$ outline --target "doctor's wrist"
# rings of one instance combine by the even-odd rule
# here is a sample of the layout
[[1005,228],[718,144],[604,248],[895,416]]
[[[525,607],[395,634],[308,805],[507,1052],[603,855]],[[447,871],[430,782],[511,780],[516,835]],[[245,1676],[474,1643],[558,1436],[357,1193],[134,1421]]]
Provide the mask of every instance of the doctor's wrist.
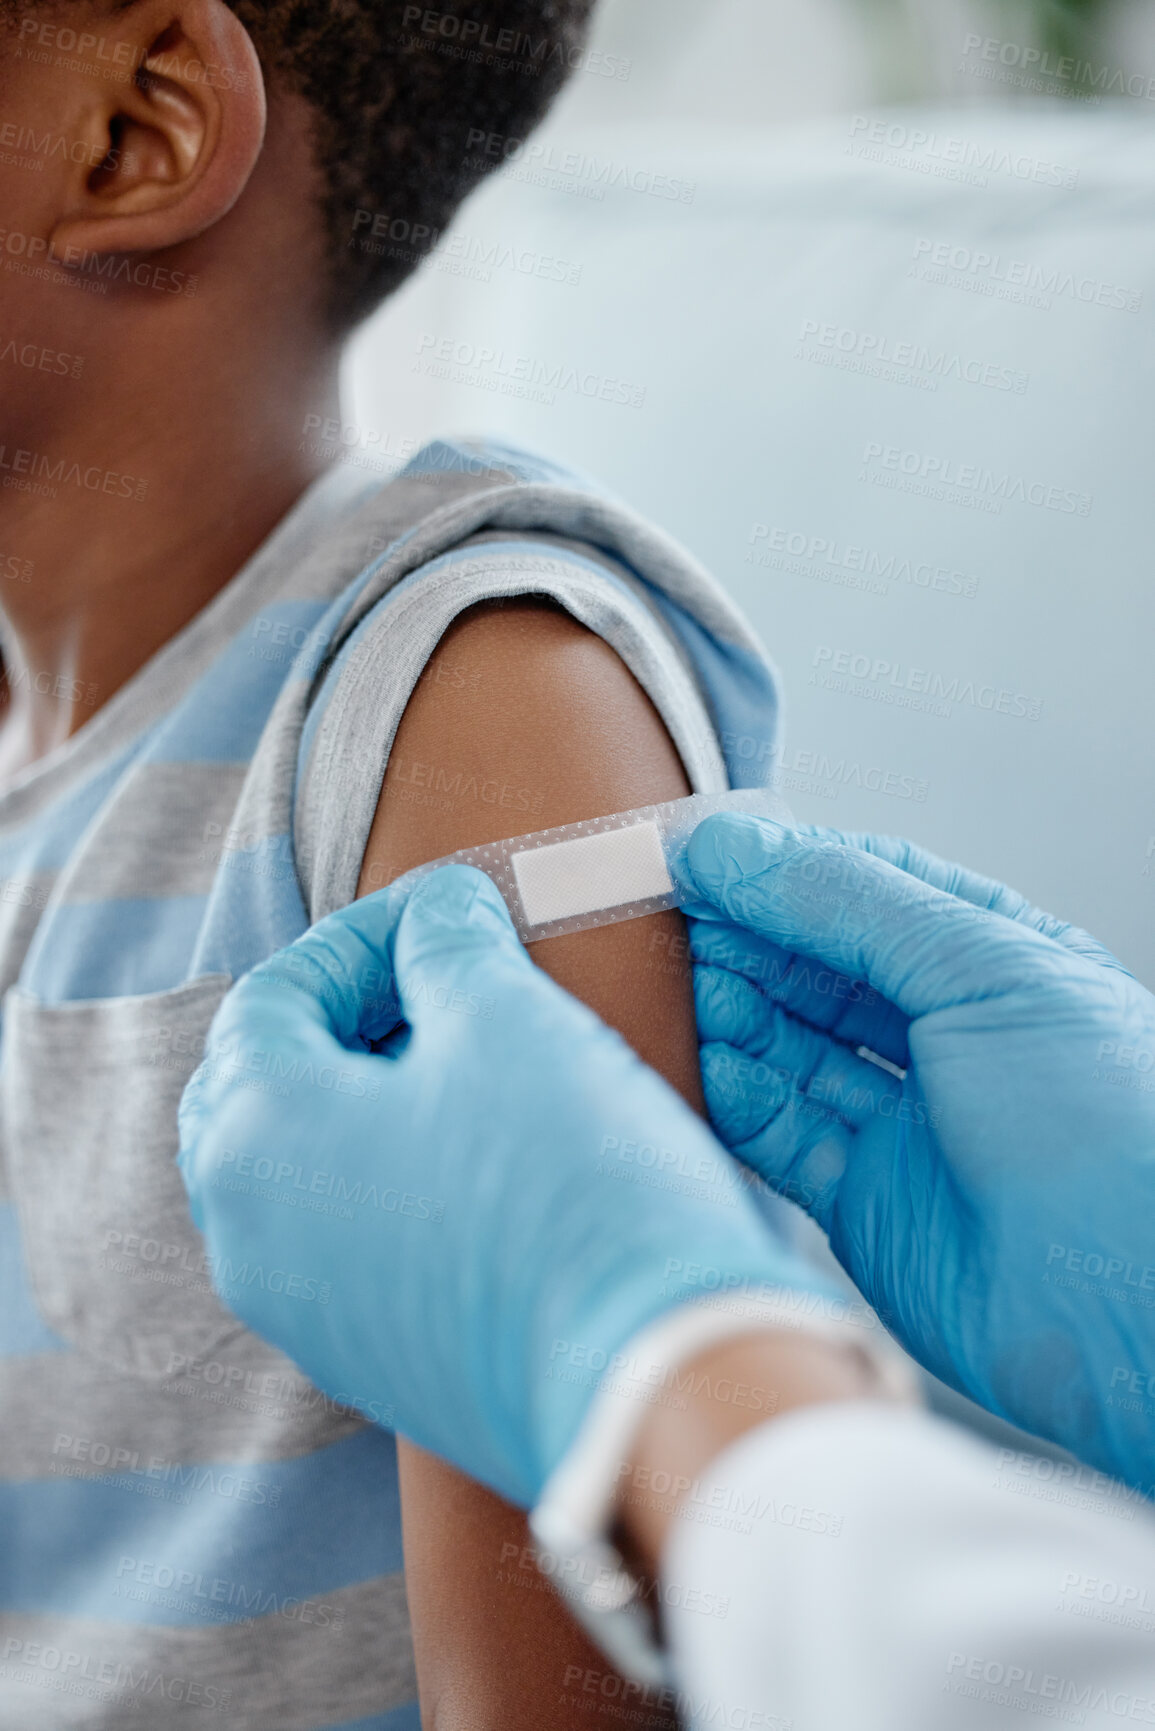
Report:
[[711,1461],[748,1431],[800,1407],[839,1401],[894,1400],[897,1394],[872,1357],[852,1343],[782,1328],[729,1337],[708,1347],[681,1367],[678,1387],[687,1391],[685,1405],[656,1404],[648,1408],[634,1435],[628,1459],[622,1461],[614,1507],[615,1535],[626,1560],[633,1570],[652,1579],[657,1575],[666,1538],[688,1495]]

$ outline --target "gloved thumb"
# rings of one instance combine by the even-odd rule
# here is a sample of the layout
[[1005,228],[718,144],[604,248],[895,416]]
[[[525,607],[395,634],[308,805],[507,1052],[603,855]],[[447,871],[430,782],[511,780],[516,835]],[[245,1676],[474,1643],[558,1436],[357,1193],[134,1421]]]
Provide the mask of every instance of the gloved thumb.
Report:
[[359,1036],[370,1040],[397,1023],[397,1002],[392,980],[389,944],[407,900],[408,892],[393,885],[323,918],[300,937],[259,964],[230,990],[213,1026],[213,1042],[226,1043],[233,1038],[243,1039],[246,1028],[258,1027],[285,1040],[309,1040],[318,1030],[353,1048]]
[[864,980],[912,1019],[957,1004],[997,996],[1050,974],[1055,953],[1072,963],[1049,938],[942,890],[865,851],[744,814],[726,813],[707,818],[696,830],[687,848],[687,867],[699,892],[738,925],[747,927],[787,949],[816,959],[852,979]]
[[318,1043],[337,1042],[349,1049],[387,1032],[398,1023],[400,1014],[387,946],[406,902],[406,893],[390,888],[341,909],[259,964],[232,987],[221,1004],[206,1040],[205,1059],[188,1083],[178,1110],[182,1170],[186,1172],[202,1130],[243,1082],[250,1051],[274,1052],[282,1063],[315,1055]]

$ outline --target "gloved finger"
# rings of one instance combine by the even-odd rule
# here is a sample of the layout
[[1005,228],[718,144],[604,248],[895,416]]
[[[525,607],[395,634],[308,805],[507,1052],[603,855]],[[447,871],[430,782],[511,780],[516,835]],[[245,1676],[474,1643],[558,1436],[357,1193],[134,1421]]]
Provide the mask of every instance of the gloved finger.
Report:
[[[853,1049],[863,1046],[901,1067],[909,1067],[908,1018],[866,982],[856,981],[816,960],[791,952],[759,934],[725,921],[694,921],[688,923],[689,944],[696,975],[706,968],[751,982],[769,1003],[782,1005],[803,1021],[835,1036]],[[707,1038],[699,1021],[700,1038]]]
[[206,1064],[202,1063],[186,1085],[178,1109],[178,1127],[179,1143],[177,1162],[188,1196],[191,1216],[202,1235],[205,1230],[203,1207],[196,1175],[196,1155],[209,1106],[206,1096]]
[[[252,1087],[262,1085],[254,1070],[268,1077],[287,1077],[296,1073],[298,1066],[308,1061],[327,1062],[330,1047],[338,1063],[349,1055],[327,1032],[317,1030],[293,1000],[281,993],[264,1012],[259,995],[249,998],[250,1011],[257,1010],[257,1018],[229,1002],[241,989],[238,984],[224,1001],[206,1039],[205,1057],[184,1088],[178,1108],[179,1145],[177,1163],[189,1193],[194,1221],[203,1232],[204,1225],[195,1188],[199,1159],[208,1142],[227,1141],[232,1132],[224,1130],[238,1097],[252,1099]],[[275,993],[276,987],[266,983],[265,994]]]
[[[211,1205],[226,1165],[241,1155],[268,1155],[275,1144],[275,1119],[270,1119],[267,1099],[244,1084],[252,1079],[239,1070],[229,1079],[211,1075],[212,1063],[208,1060],[189,1080],[178,1109],[179,1146],[176,1163],[183,1179],[192,1217],[200,1233],[207,1234],[206,1201]],[[231,1212],[245,1211],[253,1205],[241,1186],[228,1197]]]
[[399,1017],[388,944],[410,893],[391,885],[324,918],[291,944],[278,951],[245,975],[228,993],[212,1026],[211,1045],[216,1053],[243,1048],[253,1034],[290,1049],[322,1032],[349,1049],[388,1030]]
[[710,1119],[727,1150],[779,1194],[798,1204],[828,1232],[841,1180],[847,1168],[856,1131],[833,1112],[771,1077],[763,1090],[748,1085],[744,1055],[721,1043],[702,1048],[701,1063],[704,1094]]
[[[387,888],[331,915],[243,978],[227,995],[210,1030],[206,1060],[188,1083],[178,1116],[182,1149],[177,1160],[186,1176],[204,1123],[218,1120],[229,1094],[245,1084],[249,1054],[257,1047],[289,1074],[296,1059],[328,1062],[324,1047],[332,1043],[346,1059],[350,1047],[396,1025],[401,1014],[415,1021],[422,1007],[458,1007],[480,1013],[465,978],[468,957],[499,951],[532,974],[534,969],[518,940],[499,892],[487,877],[470,867],[452,866],[435,872],[409,892]],[[394,971],[393,946],[403,915],[413,903],[416,911],[402,946],[410,976],[408,993]],[[429,962],[437,955],[436,978],[430,978]]]
[[246,1083],[249,1057],[256,1049],[290,1075],[295,1058],[325,1061],[324,1046],[330,1043],[346,1051],[397,1024],[399,1008],[387,944],[409,895],[390,886],[325,918],[292,944],[273,954],[233,986],[218,1010],[206,1042],[206,1057],[186,1086],[178,1112],[180,1147],[178,1161],[185,1178],[203,1123],[220,1115],[226,1095]]
[[932,887],[871,854],[819,837],[810,837],[763,819],[728,813],[706,818],[691,838],[686,859],[697,884],[735,923],[744,924],[785,947],[819,959],[848,976],[864,979],[911,1018],[957,1004],[999,995],[1053,972],[1047,956],[1056,949],[1044,936]]
[[417,1027],[427,1011],[457,1007],[469,1013],[473,998],[482,1006],[471,1013],[493,1017],[502,986],[517,986],[503,995],[519,1002],[547,977],[537,973],[518,937],[500,893],[489,877],[471,867],[452,865],[437,870],[417,886],[399,922],[391,948],[401,1007],[407,1021]]
[[795,1019],[786,1011],[763,1004],[752,1009],[748,1000],[757,996],[752,987],[719,987],[718,977],[705,974],[695,984],[703,1050],[723,1046],[734,1056],[726,1078],[730,1098],[728,1125],[741,1141],[750,1133],[749,1125],[775,1098],[784,1105],[791,1095],[801,1096],[817,1108],[858,1125],[867,1122],[877,1110],[876,1093],[883,1078],[898,1088],[898,1080],[836,1039]]
[[899,836],[846,832],[815,826],[801,826],[800,833],[852,846],[886,861],[935,888],[1036,931],[1089,960],[1118,972],[1129,973],[1120,961],[1090,934],[1036,907],[1014,889],[957,864],[945,860]]
[[[827,826],[795,825],[794,833],[853,847],[892,864],[929,885],[1034,930],[1089,961],[1133,978],[1129,970],[1092,935],[1038,908],[1012,888],[938,856],[901,837],[840,830]],[[725,919],[715,904],[695,893],[692,874],[683,863],[689,850],[684,850],[674,870],[683,891],[682,907],[687,916],[703,922]]]

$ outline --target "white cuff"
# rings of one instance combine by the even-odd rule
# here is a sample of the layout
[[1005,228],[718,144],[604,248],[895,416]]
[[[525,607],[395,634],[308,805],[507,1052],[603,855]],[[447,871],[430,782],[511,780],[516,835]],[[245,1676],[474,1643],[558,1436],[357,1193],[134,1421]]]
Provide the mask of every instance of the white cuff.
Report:
[[734,1300],[732,1295],[702,1299],[675,1307],[634,1337],[607,1371],[575,1440],[547,1482],[529,1521],[542,1567],[562,1593],[574,1615],[622,1672],[651,1687],[669,1682],[666,1660],[655,1641],[653,1624],[643,1605],[641,1584],[631,1576],[608,1536],[621,1468],[648,1405],[680,1403],[667,1386],[676,1368],[723,1340],[768,1330],[798,1331],[859,1348],[876,1370],[880,1397],[915,1399],[916,1383],[906,1361],[865,1306],[856,1318],[823,1312],[814,1295],[785,1290],[772,1296]]

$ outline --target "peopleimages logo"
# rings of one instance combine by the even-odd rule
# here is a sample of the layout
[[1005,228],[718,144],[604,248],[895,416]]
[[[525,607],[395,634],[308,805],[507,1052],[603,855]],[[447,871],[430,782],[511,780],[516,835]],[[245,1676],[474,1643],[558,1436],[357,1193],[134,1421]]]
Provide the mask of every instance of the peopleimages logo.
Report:
[[887,335],[806,319],[801,327],[796,357],[850,367],[866,374],[902,382],[914,380],[935,391],[940,381],[949,380],[1021,395],[1029,388],[1028,373],[974,357],[968,357],[911,340],[897,340]]
[[598,156],[572,149],[561,149],[558,145],[473,127],[467,133],[465,166],[487,168],[496,162],[530,171],[514,176],[601,201],[607,188],[616,188],[688,204],[694,201],[698,184],[636,164]]
[[108,150],[101,143],[67,137],[50,131],[38,132],[32,127],[8,122],[0,125],[0,150],[8,161],[7,153],[23,153],[25,162],[34,161],[40,166],[53,157],[94,168],[102,166],[112,170],[122,162],[130,168],[133,160],[116,149]]
[[86,465],[33,450],[0,444],[0,485],[55,497],[60,484],[138,502],[144,499],[149,484],[146,480],[102,468],[97,465]]
[[1151,1590],[1148,1584],[1124,1584],[1097,1576],[1083,1575],[1074,1570],[1066,1570],[1062,1577],[1060,1591],[1064,1594],[1071,1593],[1085,1599],[1092,1599],[1103,1605],[1133,1606],[1148,1613],[1155,1611],[1150,1595]]
[[1089,96],[1122,95],[1149,100],[1155,99],[1155,76],[1138,72],[1128,73],[1121,68],[1102,64],[1098,65],[1031,44],[1021,44],[972,33],[967,35],[964,45],[964,63],[976,56],[978,63],[1015,70],[1025,75],[1029,88],[1044,89],[1049,82]]
[[474,274],[478,280],[490,282],[494,270],[506,269],[518,275],[573,286],[581,284],[582,265],[526,246],[455,230],[449,233],[382,212],[359,207],[354,214],[350,245],[379,256],[392,256],[431,268],[447,268],[459,274]]
[[992,175],[1067,189],[1078,187],[1079,173],[1050,160],[959,137],[892,119],[854,116],[851,125],[851,143],[846,148],[848,153],[868,160],[986,187]]
[[[888,584],[892,582],[930,591],[969,598],[976,596],[980,581],[976,575],[847,542],[784,527],[756,523],[748,536],[752,549],[745,562],[840,582],[852,587],[870,587],[884,595],[889,593]],[[853,580],[860,577],[867,581],[863,585]]]
[[929,497],[973,503],[997,515],[1004,504],[1016,502],[1069,515],[1089,516],[1095,499],[1091,494],[972,463],[961,463],[950,457],[907,450],[872,440],[864,448],[862,479],[876,485],[892,486],[897,490],[924,491]]
[[645,404],[646,386],[563,362],[554,362],[496,347],[422,333],[411,369],[435,378],[536,401],[551,406],[563,391],[605,403],[641,408]]
[[462,17],[455,11],[443,11],[416,4],[407,5],[403,15],[403,46],[428,48],[477,63],[500,64],[509,69],[520,67],[535,74],[546,69],[582,71],[622,81],[629,79],[632,63],[628,58],[585,47],[566,45],[543,36],[535,38],[510,26],[494,29],[488,22]]
[[114,1691],[122,1697],[116,1704],[119,1715],[139,1712],[141,1697],[152,1697],[154,1707],[162,1700],[215,1712],[226,1712],[233,1692],[170,1672],[151,1671],[143,1665],[21,1637],[7,1637],[0,1648],[4,1674],[9,1676],[14,1668],[29,1671],[28,1682],[55,1687],[72,1696],[80,1695],[111,1705]]
[[1001,715],[1038,720],[1042,712],[1042,699],[968,679],[930,669],[924,669],[831,646],[818,646],[813,655],[811,683],[884,702],[896,702],[901,695],[912,694],[938,706],[936,713],[949,714],[951,704],[958,703]]
[[35,567],[33,562],[14,554],[8,554],[0,549],[0,578],[26,583],[32,580]]
[[982,248],[923,237],[915,242],[911,275],[926,281],[961,287],[973,293],[1017,301],[1048,311],[1055,299],[1064,299],[1091,307],[1137,313],[1142,306],[1143,290],[1077,273],[1063,266],[1033,263]]
[[194,297],[199,276],[152,263],[67,245],[59,257],[50,254],[48,240],[43,236],[0,228],[0,250],[6,255],[5,268],[14,269],[18,260],[24,267],[35,266],[34,275],[47,270],[59,273],[61,278],[86,286],[94,292],[106,293],[110,283],[131,287],[151,289],[161,293]]
[[210,1062],[222,1067],[218,1074],[230,1081],[248,1072],[264,1075],[293,1086],[313,1086],[356,1098],[377,1099],[380,1093],[380,1082],[368,1080],[361,1070],[328,1064],[315,1066],[311,1058],[287,1057],[275,1050],[268,1051],[219,1041],[206,1053]]
[[850,758],[800,746],[788,748],[777,742],[723,730],[721,741],[726,758],[759,764],[763,779],[783,791],[818,793],[821,797],[836,798],[840,787],[856,788],[922,803],[927,799],[929,785],[926,779]]
[[1066,1272],[1085,1274],[1095,1278],[1118,1281],[1125,1286],[1146,1291],[1155,1290],[1155,1265],[1140,1265],[1123,1256],[1099,1253],[1052,1242],[1047,1252],[1046,1263],[1048,1269],[1058,1262]]
[[1037,1671],[1034,1667],[954,1652],[947,1663],[947,1689],[971,1698],[1014,1707],[1022,1711],[1084,1724],[1086,1711],[1102,1711],[1148,1724],[1155,1724],[1155,1700],[1091,1683],[1081,1683],[1061,1675]]
[[83,358],[37,344],[0,337],[0,362],[7,362],[27,370],[45,372],[55,376],[81,377],[84,364]]

